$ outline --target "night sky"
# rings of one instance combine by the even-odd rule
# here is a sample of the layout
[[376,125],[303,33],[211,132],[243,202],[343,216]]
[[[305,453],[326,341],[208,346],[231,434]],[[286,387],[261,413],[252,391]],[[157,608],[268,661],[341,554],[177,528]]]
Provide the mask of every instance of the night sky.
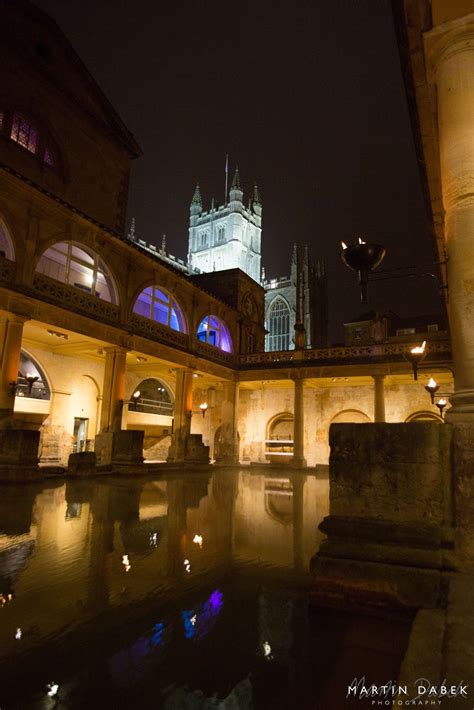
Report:
[[[354,241],[357,235],[383,243],[389,252],[382,268],[433,262],[433,257],[400,67],[390,4],[388,0],[348,0],[281,2],[158,2],[106,0],[36,0],[37,5],[52,15],[142,147],[145,156],[135,161],[132,173],[128,216],[135,216],[137,236],[158,245],[166,233],[168,251],[180,257],[186,257],[189,205],[197,180],[200,184],[206,210],[213,195],[218,203],[223,203],[225,157],[228,152],[231,173],[238,164],[247,200],[256,179],[263,201],[262,261],[268,278],[288,274],[292,243],[308,243],[314,256],[325,258],[328,270],[331,340],[342,340],[341,324],[367,310],[360,305],[356,276],[344,268],[340,260],[340,240]],[[440,312],[441,305],[435,281],[410,279],[385,282],[372,287],[370,309],[391,310],[403,315]]]

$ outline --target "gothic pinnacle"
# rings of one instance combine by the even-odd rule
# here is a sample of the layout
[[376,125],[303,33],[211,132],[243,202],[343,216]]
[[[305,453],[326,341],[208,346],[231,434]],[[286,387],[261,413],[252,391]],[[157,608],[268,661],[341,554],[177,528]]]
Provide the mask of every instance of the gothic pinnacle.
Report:
[[253,203],[256,204],[261,205],[261,201],[258,189],[257,183],[255,181],[254,190]]
[[199,183],[196,183],[196,187],[194,193],[191,203],[191,204],[198,205],[202,207],[202,202],[200,190]]
[[236,168],[233,179],[231,187],[231,189],[236,189],[240,190],[241,188],[239,170],[237,165]]

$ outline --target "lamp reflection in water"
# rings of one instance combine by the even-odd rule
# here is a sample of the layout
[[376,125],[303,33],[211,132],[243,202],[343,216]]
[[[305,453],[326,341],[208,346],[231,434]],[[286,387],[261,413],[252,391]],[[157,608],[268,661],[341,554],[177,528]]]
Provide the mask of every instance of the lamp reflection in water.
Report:
[[203,538],[201,535],[197,534],[195,534],[193,539],[193,543],[198,544],[200,548],[202,548],[203,542]]
[[404,353],[405,358],[412,366],[414,378],[415,381],[418,380],[418,368],[421,362],[425,358],[426,352],[426,341],[423,341],[422,345],[413,347],[410,351]]

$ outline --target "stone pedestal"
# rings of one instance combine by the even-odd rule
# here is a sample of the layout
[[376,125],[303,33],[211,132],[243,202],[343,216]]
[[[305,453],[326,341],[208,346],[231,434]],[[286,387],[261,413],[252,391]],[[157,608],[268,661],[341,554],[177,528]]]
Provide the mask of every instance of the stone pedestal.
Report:
[[210,464],[209,450],[209,446],[204,446],[201,434],[191,434],[187,436],[185,452],[185,463],[190,464]]
[[96,469],[96,452],[80,452],[76,453],[70,454],[68,461],[68,475],[89,475],[95,473]]
[[336,424],[330,428],[330,514],[319,527],[328,536],[312,561],[312,571],[316,579],[316,593],[335,598],[411,607],[437,607],[445,602],[448,576],[454,568],[453,502],[451,484],[452,428],[434,423],[425,422],[414,424]]
[[140,430],[123,430],[114,432],[105,432],[96,436],[95,443],[95,452],[97,459],[97,465],[107,465],[120,466],[141,465],[143,462],[143,444],[144,432]]
[[40,431],[20,429],[0,429],[0,478],[3,480],[29,480],[34,477],[38,470],[38,454],[40,435]]

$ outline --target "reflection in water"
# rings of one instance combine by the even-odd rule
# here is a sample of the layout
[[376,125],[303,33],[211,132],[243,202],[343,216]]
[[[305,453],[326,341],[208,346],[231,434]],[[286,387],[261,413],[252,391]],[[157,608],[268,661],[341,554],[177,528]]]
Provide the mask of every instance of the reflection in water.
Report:
[[[311,639],[307,597],[309,561],[320,543],[318,524],[328,511],[328,483],[324,477],[300,473],[266,476],[248,471],[218,472],[211,477],[191,472],[154,481],[130,478],[70,481],[60,485],[8,487],[6,497],[0,497],[0,670],[4,679],[5,707],[24,707],[52,691],[66,707],[161,707],[174,707],[190,694],[191,699],[211,697],[216,693],[230,702],[253,702],[255,707],[287,707],[288,697],[299,697],[300,707],[306,707],[321,691],[305,679],[314,675],[307,660]],[[18,678],[29,677],[30,688],[18,684]],[[134,687],[140,682],[140,701],[136,700]]]

